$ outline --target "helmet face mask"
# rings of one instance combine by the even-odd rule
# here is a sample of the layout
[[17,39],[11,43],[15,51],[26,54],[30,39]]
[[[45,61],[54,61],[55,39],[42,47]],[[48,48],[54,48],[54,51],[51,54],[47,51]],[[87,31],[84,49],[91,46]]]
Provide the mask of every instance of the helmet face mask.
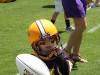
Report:
[[46,34],[41,36],[40,39],[44,39],[50,37],[50,35],[51,34],[47,33]]
[[[29,35],[29,40],[32,46],[32,47],[37,54],[42,55],[48,55],[53,51],[56,49],[57,49],[58,46],[61,46],[60,37],[55,26],[49,21],[44,19],[40,19],[42,20],[37,20],[37,21],[31,24],[31,26],[30,26],[28,31]],[[44,40],[47,38],[51,38],[49,37],[53,37],[55,41],[54,46],[55,47],[49,50],[42,51],[39,46],[38,43],[39,41]]]
[[[59,34],[58,33],[51,36],[47,37],[45,37],[45,38],[33,43],[32,42],[32,47],[37,54],[45,56],[49,55],[52,51],[59,49],[57,48],[62,48],[62,44],[61,43]],[[41,50],[41,48],[39,46],[39,41],[43,41],[47,38],[53,37],[54,39],[54,40],[50,42],[53,42],[54,46],[53,48],[46,50]]]

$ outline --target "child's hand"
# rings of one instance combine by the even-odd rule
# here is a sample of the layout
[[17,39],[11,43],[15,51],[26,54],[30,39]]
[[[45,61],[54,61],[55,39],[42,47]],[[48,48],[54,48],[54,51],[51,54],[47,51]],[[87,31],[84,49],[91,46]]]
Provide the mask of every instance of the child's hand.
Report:
[[55,56],[59,56],[57,55],[61,54],[62,50],[60,48],[56,48],[54,51]]

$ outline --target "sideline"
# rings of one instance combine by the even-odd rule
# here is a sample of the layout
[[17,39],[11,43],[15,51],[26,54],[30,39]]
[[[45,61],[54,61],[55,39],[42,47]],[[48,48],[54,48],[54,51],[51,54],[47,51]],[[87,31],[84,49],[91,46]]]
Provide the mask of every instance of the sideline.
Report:
[[64,45],[63,43],[63,48],[65,48],[67,44],[66,42]]
[[20,73],[15,74],[18,75],[20,75]]
[[87,31],[88,33],[92,33],[98,29],[100,28],[100,24]]

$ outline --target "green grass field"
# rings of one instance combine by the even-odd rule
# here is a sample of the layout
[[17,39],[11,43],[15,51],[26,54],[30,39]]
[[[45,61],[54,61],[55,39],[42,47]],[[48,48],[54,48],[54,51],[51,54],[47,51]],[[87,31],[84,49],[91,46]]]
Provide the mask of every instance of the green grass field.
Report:
[[[32,50],[28,39],[28,33],[27,33],[29,25],[33,22],[37,20],[42,18],[50,20],[54,11],[54,0],[47,0],[49,1],[43,0],[17,0],[16,2],[6,3],[0,3],[0,75],[16,75],[18,72],[17,67],[16,69],[15,59],[18,54],[26,53],[30,53],[34,50]],[[88,60],[88,63],[77,63],[77,68],[73,69],[71,73],[71,75],[100,75],[100,38],[100,9],[99,7],[97,8],[93,8],[87,11],[87,15],[88,27],[84,33],[83,38],[83,39],[80,50],[81,55]],[[63,16],[63,12],[60,14],[59,15],[55,24],[58,30],[65,30],[65,25]],[[68,32],[61,34],[61,36],[63,44],[65,44],[67,41],[69,37],[70,33]],[[94,32],[89,33],[88,31],[98,25],[99,25]],[[71,25],[74,25],[73,21],[74,20],[70,19],[71,21]]]

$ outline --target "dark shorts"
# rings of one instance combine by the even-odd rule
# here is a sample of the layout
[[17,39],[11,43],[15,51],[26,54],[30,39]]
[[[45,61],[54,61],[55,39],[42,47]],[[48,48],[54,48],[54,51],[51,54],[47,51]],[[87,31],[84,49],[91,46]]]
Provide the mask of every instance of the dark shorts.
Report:
[[77,17],[85,17],[86,15],[86,1],[84,0],[62,0],[62,4],[65,12],[68,18],[69,17],[74,17],[72,18]]

